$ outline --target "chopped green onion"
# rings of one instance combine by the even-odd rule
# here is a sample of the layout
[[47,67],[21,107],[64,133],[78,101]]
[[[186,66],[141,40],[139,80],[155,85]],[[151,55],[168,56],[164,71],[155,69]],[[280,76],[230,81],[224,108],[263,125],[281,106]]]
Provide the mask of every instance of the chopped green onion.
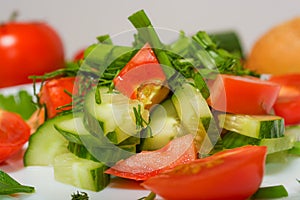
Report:
[[168,56],[164,50],[164,46],[160,40],[159,37],[156,32],[152,25],[150,20],[144,11],[145,10],[141,10],[137,12],[128,17],[129,21],[132,23],[135,28],[137,28],[138,34],[139,39],[143,41],[144,43],[149,42],[149,44],[155,49],[153,49],[159,61],[159,63],[168,67],[163,67],[164,72],[165,71],[167,78],[170,78],[173,74],[174,70],[168,70],[172,65],[172,64]]

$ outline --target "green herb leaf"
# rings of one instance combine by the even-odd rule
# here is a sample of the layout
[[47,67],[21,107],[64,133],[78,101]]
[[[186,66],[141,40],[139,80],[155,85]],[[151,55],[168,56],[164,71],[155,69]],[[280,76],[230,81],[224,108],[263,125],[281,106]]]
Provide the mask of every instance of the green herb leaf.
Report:
[[35,191],[34,187],[22,185],[15,180],[6,173],[0,170],[0,195],[8,195],[18,193],[32,193]]
[[87,193],[83,192],[78,192],[77,190],[77,193],[73,193],[71,196],[71,200],[88,200],[89,198]]
[[156,196],[156,194],[152,192],[150,192],[148,196],[144,197],[143,197],[137,200],[154,200]]
[[37,108],[33,102],[32,96],[26,91],[25,90],[21,90],[15,95],[10,95],[6,96],[2,94],[0,94],[0,108],[1,108],[8,111],[14,112],[20,114],[23,119],[28,119]]
[[288,151],[290,154],[298,155],[299,157],[300,153],[300,141],[296,141],[294,144],[293,148]]
[[259,188],[257,192],[252,196],[252,199],[265,199],[280,198],[289,196],[287,191],[283,185],[277,185],[275,186],[271,186],[263,187]]

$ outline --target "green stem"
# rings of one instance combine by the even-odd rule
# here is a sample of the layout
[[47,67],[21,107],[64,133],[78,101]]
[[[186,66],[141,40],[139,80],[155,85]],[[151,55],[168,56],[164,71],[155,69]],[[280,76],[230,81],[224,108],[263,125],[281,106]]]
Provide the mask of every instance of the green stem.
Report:
[[152,25],[144,10],[141,10],[137,12],[128,17],[129,20],[137,30],[139,35],[140,39],[146,43],[147,41],[151,46],[155,49],[153,49],[159,61],[159,63],[167,67],[163,67],[163,71],[164,70],[167,77],[168,78],[169,78],[174,74],[174,70],[170,70],[172,66],[172,64],[168,56],[164,50],[164,46],[160,40],[158,35]]

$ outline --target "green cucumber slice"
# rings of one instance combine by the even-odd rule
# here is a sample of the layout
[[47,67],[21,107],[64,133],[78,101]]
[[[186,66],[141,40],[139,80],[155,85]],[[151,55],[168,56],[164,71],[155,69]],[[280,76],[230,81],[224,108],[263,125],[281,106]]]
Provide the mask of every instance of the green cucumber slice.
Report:
[[294,140],[290,137],[285,135],[285,136],[277,138],[264,138],[260,139],[246,136],[235,132],[229,131],[223,138],[223,147],[228,148],[233,148],[242,146],[247,145],[252,145],[267,146],[267,154],[270,154],[282,151],[288,150],[292,148],[294,144]]
[[220,114],[218,117],[220,126],[227,130],[236,132],[243,135],[251,137],[260,139],[265,138],[276,138],[283,137],[285,129],[284,123],[284,119],[282,117],[271,115],[250,115],[228,114]]
[[25,166],[30,166],[34,165],[41,166],[47,166],[52,165],[55,157],[60,154],[68,152],[67,145],[68,145],[68,141],[55,129],[54,124],[72,118],[72,115],[62,115],[48,120],[39,127],[36,132],[32,134],[29,140],[28,147],[25,152],[23,160]]
[[164,146],[173,139],[178,136],[183,134],[183,128],[180,123],[180,121],[175,108],[171,100],[167,98],[161,105],[157,105],[151,113],[150,116],[150,121],[149,126],[151,130],[151,136],[145,134],[145,138],[142,145],[142,150],[156,150],[161,148]]
[[89,93],[86,98],[85,105],[86,110],[88,114],[87,115],[88,118],[92,117],[96,119],[99,123],[95,125],[101,126],[102,131],[103,135],[107,136],[114,144],[118,144],[124,141],[130,137],[135,136],[140,132],[143,127],[136,126],[136,117],[134,112],[134,108],[140,108],[141,117],[147,121],[149,117],[149,111],[143,108],[143,104],[137,100],[130,99],[124,95],[119,93],[108,92],[108,88],[99,88],[101,103],[97,105],[95,97],[96,93],[95,90]]
[[54,176],[57,181],[75,186],[80,188],[89,190],[94,191],[98,191],[102,190],[109,184],[110,180],[110,175],[103,173],[107,168],[103,163],[85,159],[78,157],[71,153],[65,153],[55,157],[53,165],[54,169]]
[[195,139],[197,143],[198,147],[198,152],[201,154],[207,154],[213,149],[214,143],[215,145],[220,137],[220,132],[215,121],[212,113],[205,99],[202,95],[200,91],[194,87],[189,83],[184,83],[182,86],[177,88],[171,98],[177,112],[180,120],[187,132],[195,135]]

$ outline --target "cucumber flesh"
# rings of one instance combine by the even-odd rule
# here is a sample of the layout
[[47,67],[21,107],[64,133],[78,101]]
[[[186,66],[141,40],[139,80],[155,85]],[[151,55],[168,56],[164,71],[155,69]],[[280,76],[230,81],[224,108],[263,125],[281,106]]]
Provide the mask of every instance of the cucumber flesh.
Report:
[[108,93],[106,88],[99,88],[101,99],[101,103],[97,105],[95,97],[96,92],[95,90],[89,93],[86,99],[85,106],[87,113],[88,118],[93,117],[100,123],[97,124],[101,127],[103,135],[107,136],[114,144],[118,144],[122,142],[132,136],[136,136],[140,132],[142,127],[136,126],[136,117],[134,112],[134,108],[140,108],[140,113],[143,118],[147,121],[149,117],[149,112],[144,107],[142,103],[137,100],[132,100],[122,94],[118,93]]
[[[101,161],[107,165],[111,165],[120,160],[128,157],[133,154],[132,149],[135,150],[136,144],[133,139],[131,141],[128,140],[126,145],[124,144],[126,140],[120,145],[116,145],[112,143],[108,138],[101,134],[95,135],[91,134],[86,128],[84,123],[83,114],[77,114],[75,115],[71,114],[70,118],[64,119],[66,120],[61,120],[55,124],[56,129],[69,141],[68,150],[72,153],[81,158],[88,159],[95,161]],[[132,145],[130,145],[130,141],[132,143]],[[130,149],[130,151],[126,150]]]
[[294,140],[290,137],[286,135],[282,137],[276,138],[264,138],[260,139],[246,136],[241,134],[230,131],[230,132],[226,133],[222,140],[223,142],[223,147],[226,148],[233,148],[248,145],[252,145],[267,146],[267,154],[270,154],[282,151],[288,150],[292,148],[294,144]]
[[54,124],[58,122],[66,120],[71,118],[73,116],[67,115],[62,115],[48,120],[39,127],[36,132],[32,134],[29,140],[28,147],[25,152],[23,160],[25,166],[30,166],[34,165],[41,166],[51,166],[53,163],[55,157],[60,154],[68,152],[67,145],[68,145],[68,141],[55,129]]
[[113,147],[108,147],[96,146],[91,148],[91,147],[86,148],[86,146],[70,142],[68,146],[69,151],[78,157],[86,159],[104,163],[108,166],[112,166],[113,165],[120,160],[125,159],[132,155],[136,154],[136,145],[125,145]]
[[283,137],[285,129],[284,123],[284,119],[278,116],[270,115],[249,115],[229,114],[221,114],[217,117],[219,118],[219,123],[220,127],[222,127],[227,130],[236,132],[243,135],[251,137],[260,139],[265,138],[276,138]]
[[80,158],[71,153],[65,153],[55,157],[53,165],[54,169],[54,176],[57,181],[75,186],[76,187],[93,191],[98,191],[102,190],[109,184],[110,180],[110,176],[104,173],[107,168],[103,163],[97,162],[90,160]]
[[212,150],[214,145],[218,141],[220,134],[211,111],[206,101],[200,92],[194,87],[188,83],[184,83],[182,86],[177,88],[174,93],[171,99],[175,107],[181,122],[187,131],[195,135],[195,139],[198,145],[198,152],[201,154],[208,154]]
[[151,130],[151,137],[150,135],[146,135],[142,145],[142,150],[156,150],[161,148],[164,146],[173,139],[178,136],[183,134],[183,128],[180,123],[176,110],[171,100],[167,99],[161,104],[156,106],[150,115],[150,121],[149,126]]
[[296,141],[300,141],[300,125],[289,125],[291,126],[286,126],[285,131],[285,135],[289,135],[290,136]]

